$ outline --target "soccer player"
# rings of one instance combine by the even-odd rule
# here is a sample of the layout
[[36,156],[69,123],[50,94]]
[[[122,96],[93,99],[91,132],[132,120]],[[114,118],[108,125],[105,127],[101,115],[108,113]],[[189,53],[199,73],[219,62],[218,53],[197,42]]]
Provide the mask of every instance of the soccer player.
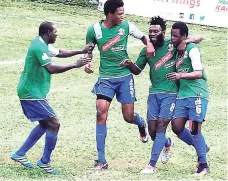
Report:
[[[172,123],[172,129],[175,134],[183,141],[189,145],[194,145],[198,158],[199,164],[195,175],[204,175],[210,172],[207,162],[206,155],[207,148],[203,134],[201,129],[203,121],[204,121],[208,103],[209,93],[206,76],[202,64],[199,48],[196,44],[192,43],[187,45],[184,55],[184,57],[178,59],[176,64],[177,72],[167,74],[167,78],[172,81],[179,80],[180,88],[177,97],[176,106],[174,112]],[[184,39],[188,36],[188,28],[186,24],[182,22],[178,22],[173,24],[171,33],[172,41],[175,47]],[[190,131],[184,127],[187,121],[188,120],[192,120]]]
[[[130,69],[132,73],[136,75],[140,74],[148,63],[150,67],[150,78],[152,86],[150,87],[147,105],[147,117],[149,133],[153,141],[154,141],[151,153],[151,157],[150,161],[148,165],[141,173],[155,173],[156,171],[155,167],[162,149],[164,149],[162,153],[161,158],[162,163],[167,163],[170,157],[170,150],[173,144],[172,138],[167,138],[165,134],[168,125],[171,120],[173,113],[175,105],[178,88],[176,81],[170,81],[166,79],[166,74],[172,72],[176,70],[175,66],[176,60],[175,53],[176,55],[176,49],[173,45],[170,39],[165,37],[166,25],[166,21],[159,17],[152,17],[150,22],[149,33],[149,37],[155,48],[155,56],[149,60],[147,57],[145,48],[143,48],[134,65],[130,60],[126,60],[120,64],[126,66]],[[180,44],[178,48],[178,53],[186,47],[186,43],[193,42],[200,42],[203,38],[196,36],[192,36],[187,39]]]
[[60,123],[54,111],[49,104],[46,99],[46,95],[48,94],[50,88],[51,74],[61,73],[75,68],[79,68],[90,62],[92,60],[89,58],[82,58],[71,64],[65,65],[57,65],[53,63],[50,57],[54,55],[61,57],[65,57],[72,56],[78,53],[86,53],[92,47],[87,45],[83,51],[77,51],[65,50],[55,51],[49,52],[48,45],[55,42],[57,37],[57,32],[56,27],[53,23],[49,22],[42,22],[39,27],[39,36],[32,41],[27,53],[25,61],[24,70],[21,75],[19,83],[17,89],[17,91],[23,111],[26,117],[33,122],[38,121],[39,123],[31,132],[27,139],[24,143],[16,152],[11,155],[11,159],[16,161],[29,168],[34,168],[33,164],[29,162],[25,156],[27,152],[41,137],[45,132],[46,134],[44,151],[40,160],[38,160],[37,165],[45,170],[48,174],[58,174],[60,170],[54,169],[50,166],[50,162],[51,154],[54,149],[56,145],[58,133],[60,127]]
[[[130,70],[126,67],[120,67],[119,65],[121,61],[128,58],[127,47],[128,35],[131,35],[136,38],[141,40],[145,44],[147,45],[147,52],[150,57],[154,50],[152,45],[147,37],[133,24],[127,21],[123,20],[124,16],[124,4],[122,0],[108,0],[104,5],[104,12],[106,19],[95,24],[88,28],[86,39],[87,44],[91,42],[97,44],[100,54],[100,59],[99,78],[92,91],[97,97],[96,107],[97,111],[96,130],[96,139],[98,155],[98,160],[95,161],[94,168],[99,170],[108,168],[105,156],[105,141],[107,133],[106,121],[107,119],[109,107],[114,96],[116,95],[117,101],[122,104],[122,111],[124,120],[129,123],[138,125],[140,135],[142,142],[147,142],[148,138],[146,122],[138,114],[134,112],[134,103],[136,100],[135,95],[134,80]],[[91,65],[86,67],[85,71],[88,73],[92,72]]]

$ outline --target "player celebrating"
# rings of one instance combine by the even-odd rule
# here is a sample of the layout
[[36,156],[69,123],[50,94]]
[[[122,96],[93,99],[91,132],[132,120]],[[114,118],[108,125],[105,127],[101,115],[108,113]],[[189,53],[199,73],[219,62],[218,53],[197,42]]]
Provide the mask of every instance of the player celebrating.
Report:
[[[179,91],[177,97],[176,105],[172,122],[172,129],[177,136],[182,140],[188,144],[194,146],[198,156],[199,164],[195,175],[204,175],[209,173],[209,169],[206,158],[206,145],[204,137],[202,133],[201,127],[204,120],[207,108],[209,93],[208,86],[206,82],[206,76],[202,65],[200,53],[199,49],[197,45],[193,43],[187,45],[184,57],[178,59],[177,64],[176,62],[177,73],[175,72],[167,74],[167,78],[172,81],[179,80],[180,86]],[[173,45],[177,47],[179,43],[188,36],[188,28],[186,24],[182,22],[178,22],[173,24],[171,34]],[[191,134],[185,127],[187,120],[192,120]]]
[[[176,81],[170,81],[166,79],[166,74],[174,71],[177,69],[175,67],[176,59],[175,55],[176,51],[170,39],[171,38],[165,38],[166,24],[165,20],[158,16],[159,17],[152,17],[150,22],[149,33],[149,37],[155,48],[155,56],[149,60],[148,59],[145,52],[146,52],[144,47],[134,65],[130,60],[126,60],[120,64],[126,66],[136,75],[140,74],[148,63],[150,67],[150,78],[152,86],[150,88],[147,104],[148,109],[147,112],[148,127],[150,135],[153,141],[154,141],[151,153],[151,158],[149,164],[141,173],[153,173],[156,171],[155,167],[160,154],[163,148],[161,159],[162,163],[167,163],[170,157],[170,152],[173,142],[171,138],[167,138],[165,134],[168,125],[172,117],[175,105],[178,88]],[[201,37],[191,36],[187,40],[182,42],[178,48],[178,52],[182,51],[186,47],[186,43],[193,42],[199,42],[203,39]]]
[[59,54],[56,49],[50,53],[48,49],[48,44],[54,43],[56,41],[57,33],[56,27],[53,23],[49,22],[42,22],[39,28],[39,36],[32,41],[27,53],[25,61],[24,70],[21,75],[17,90],[21,105],[25,116],[33,122],[38,121],[39,123],[31,132],[27,139],[21,147],[16,152],[11,155],[11,159],[15,160],[25,166],[30,168],[34,168],[33,164],[28,161],[25,155],[30,148],[39,140],[44,133],[46,133],[44,152],[40,160],[38,160],[37,165],[45,170],[48,174],[58,174],[60,170],[54,169],[50,166],[50,160],[51,154],[54,149],[56,145],[58,132],[60,127],[60,123],[55,113],[48,103],[46,99],[46,95],[48,94],[50,88],[51,74],[60,73],[70,70],[70,69],[79,68],[91,61],[91,58],[82,58],[78,60],[74,63],[66,65],[57,65],[53,63],[50,57],[50,54],[55,55],[61,57],[66,57],[71,56],[78,53],[86,53],[91,47],[91,45],[87,46],[84,51],[75,51],[61,50]]
[[[136,38],[142,40],[143,44],[147,44],[147,52],[150,57],[154,50],[148,38],[130,22],[124,20],[124,10],[123,6],[124,4],[122,0],[108,0],[104,5],[104,12],[106,19],[95,24],[88,28],[86,40],[87,43],[91,42],[98,45],[98,48],[100,52],[100,66],[99,70],[100,74],[98,80],[93,89],[92,92],[97,95],[97,101],[96,105],[97,113],[96,136],[98,159],[95,163],[94,168],[97,169],[107,169],[108,165],[105,158],[105,141],[107,133],[106,121],[107,119],[109,106],[115,94],[117,99],[122,105],[122,109],[123,117],[126,122],[135,124],[138,126],[142,142],[147,142],[148,138],[146,122],[138,114],[134,112],[135,92],[133,76],[128,68],[119,66],[120,62],[128,58],[127,47],[128,35],[131,35]],[[85,70],[88,74],[92,72],[91,67],[87,66]]]

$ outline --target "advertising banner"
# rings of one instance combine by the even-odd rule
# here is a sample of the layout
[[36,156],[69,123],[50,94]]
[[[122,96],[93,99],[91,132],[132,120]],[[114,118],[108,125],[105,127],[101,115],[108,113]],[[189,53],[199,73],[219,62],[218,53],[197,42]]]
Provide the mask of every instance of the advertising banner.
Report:
[[[124,2],[125,14],[132,14],[140,16],[150,17],[158,15],[168,20],[177,21],[183,21],[187,23],[199,24],[204,25],[223,27],[228,27],[228,21],[226,20],[228,13],[228,0],[143,0],[137,1],[139,0],[123,0]],[[103,6],[106,0],[100,0],[98,8],[99,10],[103,10]]]

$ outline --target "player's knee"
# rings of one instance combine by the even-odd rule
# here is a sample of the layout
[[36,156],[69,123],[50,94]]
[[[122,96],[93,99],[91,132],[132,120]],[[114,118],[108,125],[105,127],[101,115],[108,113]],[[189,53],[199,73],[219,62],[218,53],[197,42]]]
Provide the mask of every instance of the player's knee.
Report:
[[184,129],[184,128],[177,125],[176,125],[174,121],[172,121],[171,124],[172,131],[177,135],[179,135]]
[[124,114],[123,117],[126,122],[130,123],[134,123],[135,122],[134,118],[134,114]]
[[48,125],[48,128],[46,128],[52,131],[57,132],[58,132],[60,128],[60,121],[59,123],[58,119],[54,118],[51,118],[51,119],[47,121]]
[[159,118],[158,123],[156,130],[156,132],[165,132],[168,125],[170,121],[169,119]]

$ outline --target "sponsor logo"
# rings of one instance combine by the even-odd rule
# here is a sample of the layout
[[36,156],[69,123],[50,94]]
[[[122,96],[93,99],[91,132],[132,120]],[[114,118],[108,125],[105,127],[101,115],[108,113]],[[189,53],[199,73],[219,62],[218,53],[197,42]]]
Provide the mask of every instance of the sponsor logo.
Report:
[[113,52],[117,52],[123,50],[124,50],[124,45],[118,45],[120,46],[112,47],[111,50]]
[[179,73],[187,73],[189,70],[189,68],[181,68],[183,69],[179,69],[178,72]]
[[188,57],[188,53],[189,52],[185,51],[184,56],[184,58],[187,58]]
[[164,65],[166,69],[167,68],[174,66],[176,62],[174,61],[170,61],[172,62],[167,63]]
[[200,16],[200,21],[203,21],[205,18],[205,16]]
[[167,54],[154,65],[155,70],[159,69],[162,65],[163,65],[171,58],[172,58],[173,55],[172,52],[168,52]]
[[43,53],[42,56],[42,60],[45,60],[50,59],[47,53]]
[[174,49],[174,47],[172,43],[171,42],[168,46],[168,51],[173,51]]
[[218,2],[216,6],[215,10],[221,12],[228,12],[228,0],[218,0]]
[[195,18],[195,14],[190,14],[189,18],[190,20],[194,20]]
[[184,13],[179,13],[179,19],[184,19]]
[[120,41],[120,36],[119,35],[115,37],[102,46],[102,50],[105,51],[106,51],[118,42]]
[[118,31],[118,35],[122,36],[123,34],[124,36],[125,30],[122,28],[120,28]]

